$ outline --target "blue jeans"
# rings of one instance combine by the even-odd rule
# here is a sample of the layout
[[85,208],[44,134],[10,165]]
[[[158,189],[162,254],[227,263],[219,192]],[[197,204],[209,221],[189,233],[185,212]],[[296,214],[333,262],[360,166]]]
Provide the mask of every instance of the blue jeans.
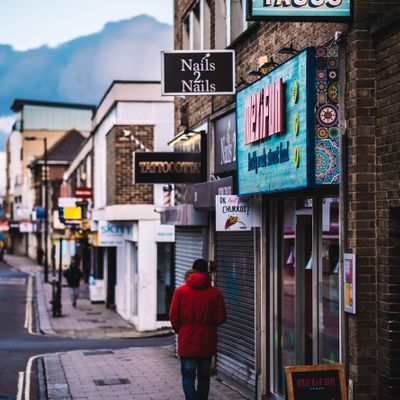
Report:
[[[210,386],[210,377],[211,357],[203,358],[181,357],[181,369],[183,390],[185,395],[185,400],[207,400],[208,398]],[[195,386],[196,374],[198,379],[197,390]]]

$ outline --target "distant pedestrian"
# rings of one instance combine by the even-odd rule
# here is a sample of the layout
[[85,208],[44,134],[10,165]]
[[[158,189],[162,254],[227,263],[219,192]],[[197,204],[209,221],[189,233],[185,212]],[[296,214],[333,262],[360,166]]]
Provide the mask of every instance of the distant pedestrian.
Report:
[[[210,386],[210,370],[212,358],[216,353],[217,333],[217,326],[225,322],[226,318],[226,310],[223,297],[219,289],[211,286],[207,262],[202,259],[198,259],[193,262],[192,270],[185,275],[185,284],[176,289],[172,300],[169,317],[174,330],[178,335],[178,354],[181,360],[182,385],[186,400],[208,400]],[[197,390],[195,383],[197,375]]]
[[79,261],[77,257],[73,257],[69,268],[65,271],[63,275],[67,280],[68,285],[70,288],[70,292],[71,302],[74,308],[76,307],[78,296],[79,298],[79,291],[80,281],[83,275],[79,267]]

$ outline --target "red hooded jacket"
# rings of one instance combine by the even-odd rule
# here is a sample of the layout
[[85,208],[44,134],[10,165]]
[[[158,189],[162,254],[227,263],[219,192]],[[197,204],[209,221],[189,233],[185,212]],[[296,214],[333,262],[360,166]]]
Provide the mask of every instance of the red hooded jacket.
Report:
[[185,284],[177,288],[174,293],[171,305],[169,317],[175,332],[178,333],[178,355],[182,357],[210,357],[216,354],[217,330],[217,325],[225,322],[226,318],[226,310],[223,297],[219,289],[211,286],[208,274],[200,272],[195,272],[188,277]]

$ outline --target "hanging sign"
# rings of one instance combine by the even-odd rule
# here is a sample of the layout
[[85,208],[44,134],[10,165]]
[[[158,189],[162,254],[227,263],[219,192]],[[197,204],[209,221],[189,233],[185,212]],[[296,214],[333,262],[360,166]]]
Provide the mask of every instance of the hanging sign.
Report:
[[297,366],[285,367],[288,400],[347,400],[344,368],[342,364],[325,364],[321,365],[317,365]]
[[206,51],[184,51],[162,52],[162,95],[210,95],[235,94],[235,63],[233,50],[208,50]]
[[344,269],[344,310],[349,313],[356,314],[356,305],[355,301],[356,299],[356,265],[355,254],[344,253],[343,257]]
[[216,231],[228,232],[229,231],[250,231],[253,223],[253,214],[249,199],[245,198],[240,198],[234,195],[218,195],[215,197],[216,201],[215,209],[216,213]]
[[75,190],[75,197],[81,199],[90,199],[92,196],[92,188],[84,187],[77,187]]
[[236,122],[235,113],[233,112],[215,121],[215,173],[220,174],[218,173],[230,172],[236,170]]
[[269,20],[273,19],[288,20],[344,20],[350,18],[351,14],[351,0],[248,0],[248,7],[249,13],[248,18],[252,20]]
[[155,152],[135,152],[133,155],[133,165],[134,171],[133,175],[135,184],[140,183],[154,184],[155,183],[194,183],[199,182],[205,179],[204,166],[202,169],[201,157],[201,153]]

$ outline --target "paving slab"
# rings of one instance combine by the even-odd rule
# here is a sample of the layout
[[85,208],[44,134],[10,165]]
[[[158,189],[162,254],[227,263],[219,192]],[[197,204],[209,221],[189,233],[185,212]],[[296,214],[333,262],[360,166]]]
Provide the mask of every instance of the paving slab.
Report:
[[[68,398],[65,394],[65,382],[67,383],[69,396],[73,399],[107,400],[111,399],[160,400],[183,400],[184,396],[181,387],[180,362],[175,356],[172,345],[163,347],[141,348],[130,348],[126,349],[93,353],[89,355],[87,351],[73,351],[59,354],[56,360],[53,355],[45,356],[46,378],[47,382],[51,382],[50,389],[54,400]],[[212,378],[209,400],[241,400],[246,398],[222,383]],[[46,361],[47,357],[53,357],[52,364]],[[61,386],[54,386],[59,378]],[[59,389],[59,398],[55,396]],[[52,367],[47,371],[47,365]],[[55,363],[59,363],[55,369]]]
[[[99,339],[104,338],[119,339],[138,338],[159,336],[172,334],[172,329],[169,327],[153,331],[143,332],[138,332],[135,327],[121,317],[113,310],[106,308],[105,304],[94,304],[90,302],[88,285],[82,281],[80,288],[78,303],[75,309],[70,302],[69,290],[63,277],[62,300],[62,312],[60,317],[53,317],[51,308],[52,292],[52,284],[44,282],[43,267],[26,257],[10,255],[5,255],[5,261],[13,268],[29,274],[35,277],[37,306],[39,317],[40,330],[43,333],[51,335],[58,335],[77,338],[94,338]],[[50,270],[49,279],[51,281],[52,275]]]

